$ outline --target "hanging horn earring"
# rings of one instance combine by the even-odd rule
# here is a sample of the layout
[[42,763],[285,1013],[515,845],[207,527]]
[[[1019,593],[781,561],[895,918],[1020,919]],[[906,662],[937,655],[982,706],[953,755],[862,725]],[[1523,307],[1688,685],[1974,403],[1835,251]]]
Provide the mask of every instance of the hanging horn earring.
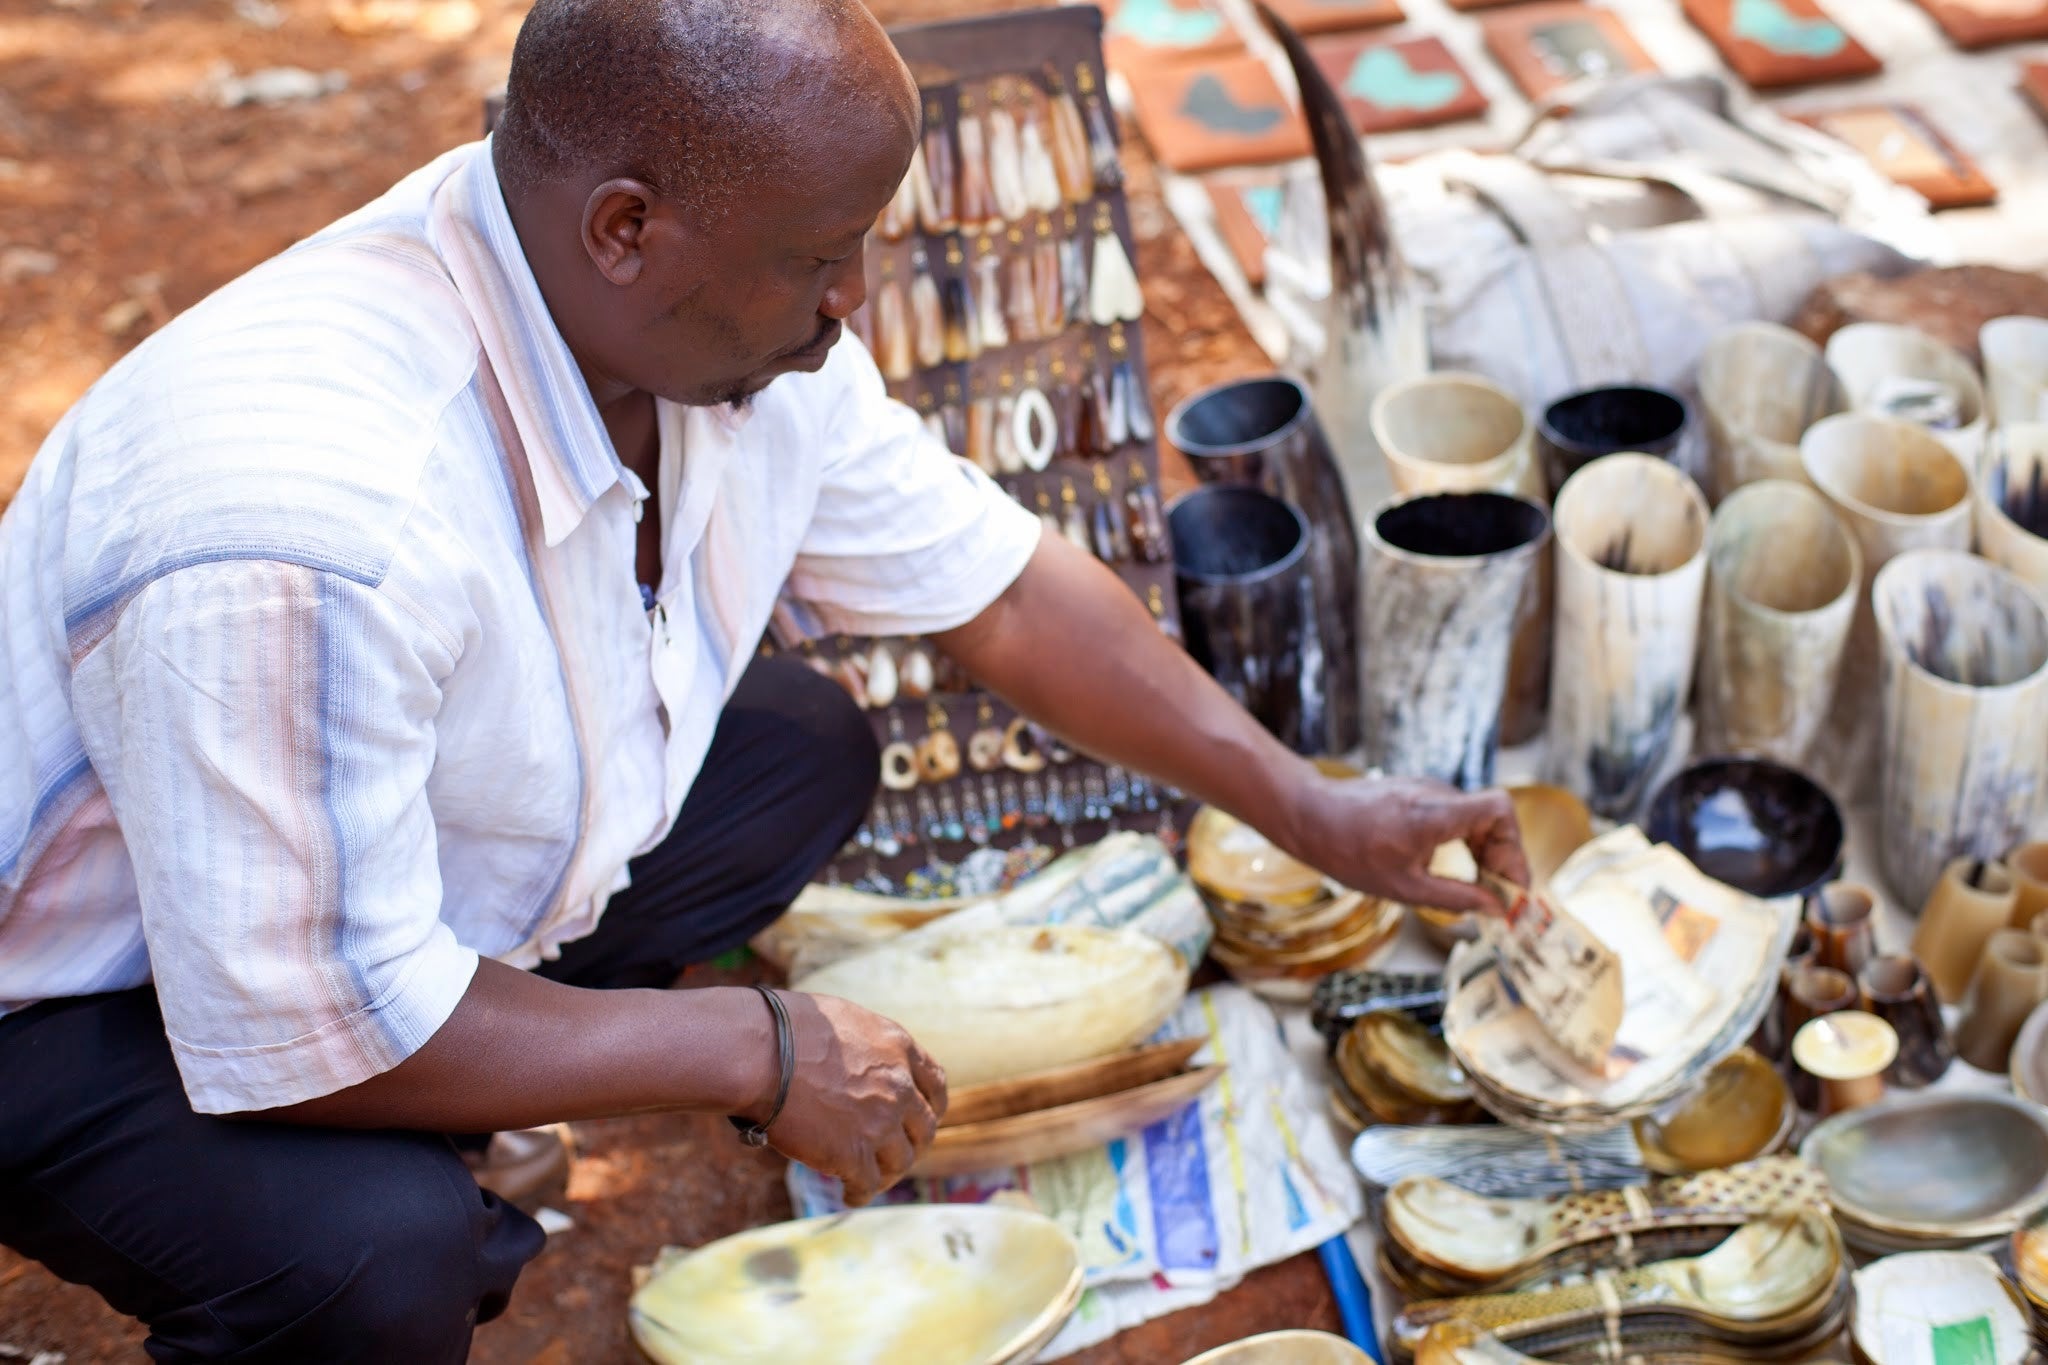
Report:
[[1143,298],[1135,273],[1113,221],[1108,205],[1104,204],[1097,209],[1091,279],[1089,316],[1096,325],[1105,327],[1116,321],[1135,322],[1143,313]]
[[876,223],[875,232],[881,240],[892,243],[900,240],[909,233],[916,224],[920,195],[928,191],[928,186],[923,185],[924,175],[923,159],[920,152],[914,152],[909,168],[891,200]]
[[1168,556],[1166,523],[1156,490],[1151,486],[1141,461],[1132,459],[1124,497],[1127,530],[1134,557],[1141,562],[1151,564],[1164,562]]
[[966,409],[961,400],[960,386],[956,380],[947,380],[944,399],[940,408],[946,444],[954,454],[965,458],[968,449]]
[[944,325],[944,359],[954,362],[970,361],[979,356],[981,349],[978,322],[975,316],[972,287],[958,240],[949,238],[946,249],[947,271],[941,293]]
[[1126,534],[1123,517],[1115,499],[1107,465],[1097,465],[1094,471],[1095,498],[1090,509],[1091,544],[1097,558],[1107,563],[1120,563],[1131,559],[1131,546]]
[[1078,108],[1055,67],[1048,64],[1046,69],[1051,151],[1062,196],[1069,203],[1083,203],[1093,195],[1094,176],[1087,131]]
[[1156,584],[1150,586],[1147,591],[1146,605],[1162,634],[1177,642],[1182,638],[1180,629],[1176,623],[1167,616],[1161,588]]
[[1046,140],[1043,123],[1027,89],[1019,87],[1021,113],[1019,130],[1024,199],[1028,209],[1043,213],[1057,209],[1064,201],[1056,167]]
[[1116,358],[1112,381],[1112,399],[1120,405],[1129,441],[1148,443],[1155,439],[1156,429],[1147,391],[1128,353],[1128,342],[1120,324],[1111,329],[1109,344],[1111,355]]
[[897,792],[912,790],[918,783],[917,764],[915,750],[904,736],[902,721],[900,715],[892,714],[889,719],[890,741],[882,748],[880,758],[880,781],[886,789]]
[[1112,439],[1111,414],[1106,384],[1100,371],[1095,365],[1093,346],[1087,346],[1083,352],[1083,376],[1080,382],[1081,418],[1079,437],[1080,453],[1086,458],[1104,458],[1115,452],[1115,445]]
[[1014,719],[1005,730],[1002,753],[1002,761],[1006,767],[1017,773],[1032,774],[1039,772],[1046,766],[1046,757],[1030,730],[1028,722],[1021,716]]
[[969,737],[967,748],[967,762],[974,771],[986,773],[995,771],[1003,766],[1004,732],[993,725],[993,709],[985,698],[979,705],[977,715],[977,728]]
[[913,372],[913,336],[903,285],[894,277],[894,261],[885,257],[882,269],[882,280],[876,301],[875,328],[879,350],[876,357],[883,376],[892,382],[907,379]]
[[984,127],[971,95],[963,92],[959,99],[957,142],[959,194],[958,224],[961,231],[978,231],[990,226],[997,217],[990,189]]
[[950,731],[948,717],[944,709],[936,703],[929,703],[927,710],[928,733],[916,746],[918,774],[923,783],[938,784],[957,776],[961,769],[961,757],[958,742]]
[[1117,152],[1117,137],[1099,92],[1092,68],[1084,64],[1076,67],[1076,86],[1085,101],[1087,131],[1095,190],[1105,192],[1119,188],[1123,178]]
[[937,284],[932,275],[923,246],[918,246],[912,252],[912,278],[909,291],[915,358],[919,367],[928,369],[943,363],[946,358],[946,332],[943,308]]
[[1113,368],[1106,382],[1098,371],[1092,380],[1103,396],[1105,454],[1113,454],[1130,440],[1127,408],[1123,395],[1119,392],[1116,382],[1120,370]]
[[1054,511],[1047,491],[1042,486],[1036,493],[1036,511],[1046,534],[1061,536],[1063,532],[1058,518]]
[[870,706],[874,708],[887,707],[897,698],[899,686],[899,673],[895,658],[886,643],[877,641],[867,659],[867,690]]
[[870,701],[866,687],[866,658],[852,650],[850,641],[842,637],[840,641],[840,655],[833,667],[832,676],[862,710],[870,709]]
[[993,417],[993,445],[995,460],[1000,472],[1007,474],[1021,474],[1025,467],[1015,441],[1015,420],[1016,398],[1012,391],[1014,378],[1005,372],[1000,378],[1001,393],[996,402]]
[[1010,335],[1003,316],[1003,299],[1001,273],[1002,261],[994,246],[993,240],[983,242],[982,253],[975,264],[978,275],[976,296],[981,347],[985,351],[1001,348],[1010,344]]
[[1049,219],[1042,215],[1038,220],[1032,255],[1035,324],[1040,336],[1047,339],[1057,337],[1066,325],[1063,303],[1061,268],[1058,246],[1053,237]]
[[1018,126],[1004,99],[1003,93],[999,88],[991,94],[991,106],[986,120],[987,138],[988,177],[995,208],[1005,222],[1014,222],[1024,217],[1029,210],[1023,178],[1022,153]]
[[1013,227],[1009,230],[1010,250],[1007,259],[1005,309],[1012,341],[1029,342],[1042,339],[1037,324],[1036,292],[1033,277],[1033,253],[1024,246],[1021,230]]
[[938,98],[927,100],[924,136],[921,150],[926,184],[930,195],[918,203],[920,221],[927,234],[938,235],[954,232],[959,225],[958,180],[955,150]]
[[1018,396],[1013,417],[1013,444],[1024,466],[1035,472],[1044,470],[1051,461],[1056,441],[1056,424],[1050,402],[1038,386],[1035,372],[1027,371],[1024,387]]
[[1076,211],[1070,208],[1065,215],[1066,234],[1059,242],[1060,273],[1062,296],[1062,311],[1070,324],[1086,321],[1088,314],[1089,288],[1085,242],[1079,231]]
[[1049,397],[1049,404],[1054,414],[1056,431],[1054,452],[1055,458],[1078,458],[1080,453],[1076,444],[1080,405],[1078,393],[1068,380],[1065,360],[1055,353],[1050,364],[1050,376],[1052,387]]
[[966,416],[966,458],[977,467],[991,475],[1001,472],[994,455],[994,399],[983,393],[973,397],[968,406]]
[[1092,538],[1079,506],[1076,492],[1070,479],[1063,479],[1061,489],[1060,530],[1065,539],[1085,553],[1093,554]]
[[906,649],[898,665],[899,688],[901,696],[913,700],[927,699],[934,689],[935,671],[929,651],[917,636],[906,639]]

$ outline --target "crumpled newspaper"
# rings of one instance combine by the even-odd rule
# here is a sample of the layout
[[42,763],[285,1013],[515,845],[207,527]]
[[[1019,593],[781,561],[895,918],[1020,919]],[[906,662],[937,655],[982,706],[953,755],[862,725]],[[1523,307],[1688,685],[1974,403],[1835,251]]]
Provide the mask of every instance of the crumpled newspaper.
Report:
[[[981,1202],[1022,1193],[1041,1211],[1061,1221],[1081,1245],[1087,1289],[1073,1317],[1040,1359],[1048,1361],[1084,1348],[1145,1320],[1211,1300],[1257,1267],[1280,1261],[1345,1232],[1363,1213],[1363,1196],[1324,1110],[1323,1090],[1291,1056],[1277,1017],[1265,1003],[1238,986],[1220,986],[1194,993],[1157,1036],[1161,1039],[1206,1034],[1210,1041],[1195,1063],[1226,1065],[1225,1075],[1180,1113],[1094,1150],[1026,1167],[927,1181],[910,1181],[881,1197],[881,1203]],[[794,1164],[787,1179],[797,1217],[825,1215],[844,1210],[837,1182]]]

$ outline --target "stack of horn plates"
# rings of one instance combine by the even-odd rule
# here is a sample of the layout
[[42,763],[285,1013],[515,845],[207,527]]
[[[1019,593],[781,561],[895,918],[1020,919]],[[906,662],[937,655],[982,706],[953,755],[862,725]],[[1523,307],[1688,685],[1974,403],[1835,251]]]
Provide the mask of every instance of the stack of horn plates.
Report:
[[1022,1166],[1086,1150],[1139,1130],[1186,1107],[1223,1074],[1222,1065],[1190,1066],[1191,1058],[1209,1041],[1205,1035],[1135,1048],[1091,1061],[955,1090],[933,1142],[911,1171],[915,1177],[938,1177]]
[[1695,1255],[1715,1248],[1736,1229],[1760,1217],[1787,1210],[1827,1210],[1827,1190],[1818,1172],[1796,1158],[1779,1156],[1720,1171],[1660,1180],[1645,1186],[1536,1199],[1487,1200],[1426,1176],[1404,1180],[1389,1190],[1380,1207],[1382,1270],[1410,1298],[1454,1298],[1524,1289],[1629,1264]]
[[1631,826],[1590,841],[1571,856],[1551,879],[1551,893],[1559,905],[1618,956],[1627,985],[1626,1008],[1611,1051],[1600,1067],[1591,1069],[1564,1053],[1506,979],[1493,945],[1487,940],[1457,946],[1444,973],[1452,988],[1443,1016],[1444,1035],[1481,1105],[1507,1123],[1560,1135],[1600,1131],[1650,1114],[1699,1086],[1711,1069],[1745,1043],[1777,996],[1778,972],[1800,917],[1797,899],[1761,900],[1707,877],[1669,845],[1652,846]]
[[1253,828],[1210,806],[1197,813],[1188,833],[1189,872],[1208,907],[1216,929],[1210,954],[1236,979],[1267,998],[1305,1004],[1319,979],[1336,971],[1366,967],[1390,950],[1405,915],[1402,906],[1344,888],[1279,850]]
[[1799,1151],[1827,1178],[1836,1220],[1849,1245],[1869,1254],[1995,1247],[2048,1207],[2048,1112],[2007,1095],[1968,1093],[1908,1096],[1829,1117],[1809,1132]]
[[1332,1111],[1342,1125],[1354,1132],[1377,1123],[1417,1125],[1470,1123],[1482,1117],[1466,1079],[1439,1037],[1407,1015],[1382,1011],[1359,1019],[1342,1037],[1332,1057]]
[[1458,1323],[1472,1333],[1487,1332],[1517,1353],[1549,1362],[1611,1361],[1637,1356],[1711,1356],[1731,1360],[1792,1360],[1805,1358],[1843,1329],[1852,1299],[1841,1241],[1826,1213],[1804,1209],[1782,1211],[1742,1226],[1711,1252],[1622,1270],[1601,1270],[1578,1282],[1546,1289],[1412,1302],[1395,1320],[1389,1337],[1395,1362],[1411,1362],[1432,1327]]
[[630,1301],[631,1334],[651,1359],[664,1365],[716,1365],[771,1361],[784,1365],[880,1365],[884,1362],[943,1361],[972,1365],[1020,1365],[1034,1359],[1071,1315],[1082,1296],[1083,1273],[1078,1246],[1056,1221],[1038,1213],[995,1205],[954,1204],[870,1209],[752,1229],[693,1251],[666,1250]]

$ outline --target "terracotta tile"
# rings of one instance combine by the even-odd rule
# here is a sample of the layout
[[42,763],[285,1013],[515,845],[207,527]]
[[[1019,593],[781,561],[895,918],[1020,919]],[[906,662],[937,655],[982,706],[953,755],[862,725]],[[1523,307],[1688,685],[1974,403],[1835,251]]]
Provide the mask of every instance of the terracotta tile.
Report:
[[1264,252],[1278,219],[1285,192],[1279,178],[1273,175],[1254,176],[1234,175],[1226,179],[1211,179],[1205,186],[1216,216],[1217,229],[1249,283],[1256,287],[1262,286],[1265,278]]
[[2044,118],[2048,118],[2048,62],[2030,62],[2022,64],[2020,89],[2029,99]]
[[1868,76],[1882,69],[1882,63],[1827,14],[1815,0],[1682,0],[1686,16],[1708,36],[1730,66],[1752,87],[1765,88]]
[[1384,133],[1457,121],[1483,113],[1489,103],[1447,47],[1434,36],[1389,41],[1366,38],[1326,38],[1309,43],[1311,53],[1345,105],[1355,128],[1362,134]]
[[1242,37],[1212,0],[1101,0],[1104,14],[1104,52],[1107,65],[1130,74],[1146,71],[1161,62],[1202,58],[1243,49]]
[[1615,13],[1578,3],[1541,3],[1517,7],[1481,20],[1488,49],[1529,99],[1540,101],[1582,77],[1654,71],[1658,68]]
[[1302,34],[1311,34],[1341,31],[1398,23],[1406,18],[1398,0],[1267,0],[1280,17]]
[[1177,63],[1128,73],[1138,123],[1157,160],[1175,170],[1194,171],[1228,166],[1260,164],[1308,155],[1312,146],[1305,122],[1261,59],[1240,53],[1197,64]]
[[2029,5],[2023,0],[1918,0],[1919,4],[1931,15],[1955,44],[1965,48],[1977,48],[2010,42],[2048,38],[2048,0]]
[[1916,106],[1894,103],[1879,103],[1801,114],[1796,118],[1854,147],[1889,178],[1922,194],[1935,209],[1975,206],[1995,202],[1998,190],[1971,158],[1954,146]]

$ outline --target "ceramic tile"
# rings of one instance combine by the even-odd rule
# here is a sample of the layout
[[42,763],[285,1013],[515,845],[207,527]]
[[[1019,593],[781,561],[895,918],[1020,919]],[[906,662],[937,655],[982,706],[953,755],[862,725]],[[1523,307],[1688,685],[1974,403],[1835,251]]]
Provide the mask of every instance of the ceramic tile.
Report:
[[1878,72],[1883,64],[1813,0],[1681,0],[1686,16],[1707,35],[1730,66],[1752,87],[1765,88],[1860,77]]
[[2048,0],[1918,0],[1921,7],[1931,15],[1955,44],[1964,48],[1978,48],[2008,42],[2048,38]]
[[2043,117],[2048,119],[2048,62],[2029,62],[2022,65],[2020,88]]
[[1384,133],[1440,124],[1477,116],[1489,104],[1447,47],[1434,36],[1389,41],[1366,38],[1321,39],[1309,43],[1311,54],[1346,106],[1354,127],[1362,134]]
[[1540,101],[1582,77],[1656,71],[1656,65],[1617,16],[1610,11],[1576,3],[1542,3],[1518,6],[1481,19],[1487,48],[1530,100]]
[[1263,286],[1265,278],[1264,252],[1279,221],[1285,192],[1277,175],[1235,175],[1225,179],[1211,179],[1205,187],[1215,213],[1217,228],[1246,279],[1254,288]]
[[1263,61],[1247,54],[1235,54],[1196,64],[1167,64],[1128,73],[1138,123],[1156,158],[1171,169],[1186,172],[1229,166],[1260,164],[1308,155],[1312,148],[1306,124]]
[[1922,194],[1936,210],[1994,203],[1998,191],[1969,156],[1953,145],[1918,108],[1906,104],[1882,103],[1800,114],[1798,119],[1853,146],[1889,178]]
[[1397,0],[1269,0],[1271,6],[1280,17],[1302,34],[1314,34],[1380,26],[1400,22],[1406,17]]
[[1212,0],[1103,0],[1105,59],[1110,66],[1128,73],[1146,70],[1160,62],[1199,58],[1243,49],[1240,35]]

